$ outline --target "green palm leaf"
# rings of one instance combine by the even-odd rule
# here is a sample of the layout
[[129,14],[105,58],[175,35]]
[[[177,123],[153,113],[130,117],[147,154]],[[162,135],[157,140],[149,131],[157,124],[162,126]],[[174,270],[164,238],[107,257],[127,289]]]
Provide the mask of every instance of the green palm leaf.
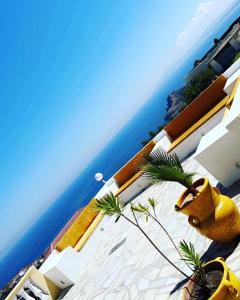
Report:
[[203,263],[198,253],[197,254],[192,243],[187,244],[187,242],[183,240],[183,241],[180,242],[180,246],[179,247],[184,261],[192,267],[195,275],[196,275],[198,279],[205,283],[206,283],[206,277]]
[[112,192],[110,192],[110,193],[103,197],[103,198],[95,200],[97,201],[97,202],[95,206],[95,209],[99,210],[97,211],[101,211],[105,214],[111,216],[116,215],[120,216],[122,212],[123,209],[119,201],[118,197],[114,196]]
[[168,181],[177,182],[189,189],[192,187],[193,181],[193,177],[196,173],[185,172],[182,167],[181,163],[178,157],[175,153],[171,154],[166,153],[164,150],[157,149],[153,153],[144,155],[145,156],[141,159],[140,166],[144,173],[144,176],[148,178],[152,183],[156,183],[161,184]]

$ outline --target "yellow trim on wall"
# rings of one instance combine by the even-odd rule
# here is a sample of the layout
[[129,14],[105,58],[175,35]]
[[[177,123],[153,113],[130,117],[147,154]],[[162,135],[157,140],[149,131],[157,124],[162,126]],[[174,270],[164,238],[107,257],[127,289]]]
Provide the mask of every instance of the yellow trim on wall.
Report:
[[80,251],[85,244],[88,240],[89,239],[93,232],[97,227],[102,220],[104,216],[104,215],[101,211],[91,224],[83,235],[74,248],[76,251]]
[[120,194],[126,189],[141,176],[142,176],[143,172],[143,171],[140,170],[119,188],[115,194],[115,196],[118,196]]
[[171,144],[168,150],[169,153],[171,151],[176,147],[188,137],[195,131],[210,119],[218,112],[223,108],[226,106],[227,102],[228,102],[229,96],[227,96],[220,101],[217,105],[204,116],[199,120],[192,126],[187,130]]
[[183,134],[192,126],[208,113],[212,109],[226,96],[226,94],[223,89],[227,80],[223,75],[221,75],[208,87],[196,98],[184,109],[180,113],[180,114],[164,127],[164,129],[173,142]]
[[240,83],[240,77],[239,75],[238,79],[237,79],[232,92],[226,105],[229,109],[230,109],[235,96]]
[[74,222],[66,232],[59,242],[58,243],[55,248],[60,252],[62,251],[69,246],[71,246],[74,248],[86,231],[87,229],[91,224],[99,213],[95,208],[96,200],[94,197],[84,209],[80,215]]

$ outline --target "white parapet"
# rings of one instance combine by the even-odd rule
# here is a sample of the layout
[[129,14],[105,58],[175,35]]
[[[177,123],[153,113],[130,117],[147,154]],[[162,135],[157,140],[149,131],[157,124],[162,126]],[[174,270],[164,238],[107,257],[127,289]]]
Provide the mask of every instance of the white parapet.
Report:
[[153,139],[157,144],[160,140],[163,140],[161,139],[167,135],[167,134],[165,130],[160,131]]
[[112,177],[111,177],[98,192],[94,197],[98,199],[103,197],[107,194],[111,192],[114,193],[116,193],[119,188],[117,181]]
[[207,170],[222,184],[227,187],[235,182],[240,179],[240,170],[237,166],[240,158],[240,141],[233,133],[229,132],[223,124],[219,124],[205,136],[203,137],[195,155],[194,154],[194,158]]
[[[234,132],[240,134],[240,86],[238,86],[233,101],[231,108],[229,112],[225,121],[225,125],[226,127],[229,131]],[[238,137],[236,136],[237,139],[239,139],[239,134]],[[240,70],[236,72],[239,72],[240,74]]]
[[145,190],[146,188],[150,186],[151,183],[150,182],[144,175],[142,175],[138,178],[132,183],[119,194],[118,197],[121,203],[123,204],[127,203],[132,200]]
[[230,66],[223,74],[225,78],[230,78],[240,67],[240,58]]
[[[63,289],[77,283],[79,280],[80,276],[86,273],[89,265],[93,261],[96,256],[98,249],[99,245],[107,235],[108,229],[112,227],[114,223],[114,218],[109,217],[105,216],[101,223],[101,226],[98,226],[93,233],[88,241],[84,246],[79,252],[69,246],[61,252],[54,250],[53,251],[43,264],[39,270],[42,274],[53,282],[57,286],[61,289]],[[106,253],[107,256],[110,253]]]
[[[240,138],[239,140],[240,133],[240,88],[238,86],[229,112],[219,125],[215,127],[202,138],[194,158],[222,184],[227,187],[240,179]],[[229,79],[227,83],[229,89],[232,82],[236,83],[239,71],[236,71]]]
[[168,150],[171,144],[170,138],[168,137],[166,133],[164,133],[166,134],[162,136],[161,139],[160,138],[154,147],[152,151],[153,152],[157,149],[162,149],[166,151]]
[[43,264],[39,270],[39,271],[49,279],[57,286],[62,289],[71,286],[77,282],[79,276],[79,272],[78,267],[80,266],[81,260],[79,253],[69,246],[60,253],[56,250],[53,251]]
[[[223,118],[226,109],[225,107],[220,110],[213,116],[193,132],[174,148],[171,152],[171,153],[175,152],[182,161],[184,159],[194,152],[197,148],[202,137],[218,124],[220,123]],[[165,132],[165,134],[157,143],[153,149],[152,152],[156,151],[158,149],[162,149],[168,152],[170,148],[171,144],[171,140],[167,135]]]

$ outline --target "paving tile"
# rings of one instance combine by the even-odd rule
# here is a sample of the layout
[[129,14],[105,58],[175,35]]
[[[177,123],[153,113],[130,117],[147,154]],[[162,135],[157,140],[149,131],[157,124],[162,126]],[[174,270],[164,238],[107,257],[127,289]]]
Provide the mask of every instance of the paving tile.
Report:
[[[181,299],[181,290],[179,289],[174,294],[169,293],[185,278],[173,268],[157,253],[153,247],[137,229],[120,218],[119,222],[108,228],[104,229],[107,234],[99,244],[97,253],[92,258],[87,270],[81,270],[81,275],[78,282],[63,299],[68,300],[75,300],[79,299],[84,300],[125,300],[129,299],[134,300],[152,300],[156,299],[165,300],[174,300]],[[149,198],[154,198],[158,201],[157,212],[161,221],[166,227],[177,244],[182,240],[191,241],[195,246],[197,251],[202,255],[210,246],[214,253],[220,248],[213,247],[213,243],[199,234],[196,230],[188,225],[187,217],[174,211],[174,205],[180,194],[184,189],[180,186],[174,183],[167,183],[160,186],[151,186],[134,200],[143,203]],[[142,223],[152,238],[160,247],[164,253],[186,272],[189,270],[182,261],[178,260],[178,255],[172,245],[160,229],[151,219],[147,224],[140,217],[138,221]],[[190,158],[184,162],[184,166],[187,170],[196,172],[199,176],[206,175],[214,186],[219,182],[195,161]],[[227,260],[230,268],[240,277],[240,270],[239,266],[240,256],[239,246]],[[240,208],[240,185],[234,185],[233,190],[229,189],[225,189],[226,193],[233,193],[235,202]],[[116,251],[109,256],[109,251],[126,237],[126,241]],[[130,217],[132,217],[131,213],[127,212]]]

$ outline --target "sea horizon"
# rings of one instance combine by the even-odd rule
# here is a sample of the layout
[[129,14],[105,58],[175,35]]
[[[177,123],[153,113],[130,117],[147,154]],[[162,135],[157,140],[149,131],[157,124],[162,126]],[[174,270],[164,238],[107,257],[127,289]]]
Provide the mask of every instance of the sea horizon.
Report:
[[101,151],[77,177],[71,184],[35,222],[30,229],[27,230],[23,236],[19,237],[14,246],[4,255],[0,261],[0,274],[2,274],[0,281],[0,288],[2,288],[24,267],[31,263],[43,254],[59,232],[78,209],[86,205],[102,186],[102,184],[95,181],[94,174],[97,172],[102,172],[106,180],[108,179],[138,151],[142,148],[141,142],[147,139],[149,130],[156,130],[157,127],[164,123],[167,96],[174,90],[180,87],[184,84],[184,78],[187,73],[192,67],[195,59],[199,58],[212,46],[214,37],[221,35],[239,14],[239,9],[231,12],[224,22],[220,22],[208,39],[203,42],[175,71],[173,75],[168,78],[165,83],[139,110],[133,117],[121,130]]

